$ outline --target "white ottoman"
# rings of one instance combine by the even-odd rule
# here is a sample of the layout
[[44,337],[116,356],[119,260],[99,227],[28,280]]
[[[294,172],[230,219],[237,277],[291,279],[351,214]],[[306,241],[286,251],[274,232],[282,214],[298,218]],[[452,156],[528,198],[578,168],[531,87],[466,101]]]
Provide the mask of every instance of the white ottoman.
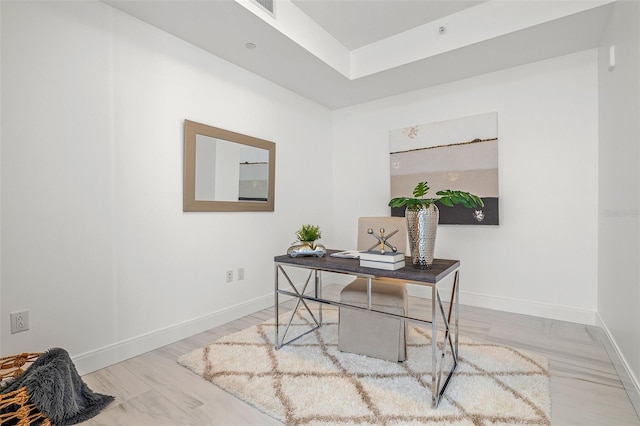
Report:
[[[406,336],[405,323],[401,319],[382,316],[373,313],[345,308],[339,308],[339,330],[338,349],[341,351],[354,353],[395,362],[404,361],[406,357]],[[372,280],[372,309],[394,314],[405,315],[408,309],[408,296],[405,284],[385,281]],[[367,279],[359,278],[342,289],[340,296],[341,302],[361,307],[367,307]]]

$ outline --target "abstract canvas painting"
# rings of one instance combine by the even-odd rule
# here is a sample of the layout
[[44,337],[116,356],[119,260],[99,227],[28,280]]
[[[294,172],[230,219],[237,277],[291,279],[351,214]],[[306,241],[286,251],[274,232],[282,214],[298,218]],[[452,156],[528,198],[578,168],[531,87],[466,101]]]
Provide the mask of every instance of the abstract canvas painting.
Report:
[[[436,191],[448,189],[466,191],[481,197],[485,207],[470,209],[457,205],[453,207],[438,205],[440,212],[440,224],[498,225],[499,221],[497,111],[483,114],[426,124],[390,131],[389,136],[390,158],[391,198],[412,195],[413,189],[418,182],[427,181],[431,189],[427,197],[436,197]],[[392,208],[392,216],[404,216],[404,208]]]

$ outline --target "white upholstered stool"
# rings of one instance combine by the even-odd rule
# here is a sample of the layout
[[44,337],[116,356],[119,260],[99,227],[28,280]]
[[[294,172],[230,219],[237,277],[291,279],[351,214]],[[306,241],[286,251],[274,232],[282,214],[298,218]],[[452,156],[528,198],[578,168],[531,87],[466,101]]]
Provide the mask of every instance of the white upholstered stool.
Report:
[[[395,362],[406,360],[406,325],[401,319],[383,316],[368,312],[344,308],[339,308],[339,329],[338,350],[359,354]],[[367,233],[367,229],[372,228],[377,234],[380,228],[384,228],[387,235],[398,228],[399,232],[387,241],[397,247],[400,252],[406,252],[406,223],[404,218],[396,217],[368,217],[359,219],[358,232],[358,250],[366,250],[376,243],[376,239]],[[408,309],[408,298],[405,284],[381,280],[372,280],[372,309],[394,314],[405,315]],[[367,307],[367,280],[363,278],[358,278],[341,290],[340,298],[341,302],[361,307]]]
[[[367,312],[341,308],[339,314],[339,335],[338,350],[396,362],[406,360],[406,344],[405,325],[403,321],[397,318],[381,316]],[[406,286],[402,284],[386,282],[381,280],[372,280],[372,309],[384,312],[402,315],[406,313],[408,308],[408,299]],[[340,298],[341,302],[361,307],[367,307],[367,279],[358,278],[343,289]]]

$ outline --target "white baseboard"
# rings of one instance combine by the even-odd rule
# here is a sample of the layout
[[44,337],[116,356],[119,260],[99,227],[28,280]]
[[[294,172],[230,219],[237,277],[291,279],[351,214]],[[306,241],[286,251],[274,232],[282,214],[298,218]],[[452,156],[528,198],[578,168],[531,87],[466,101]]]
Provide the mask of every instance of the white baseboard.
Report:
[[[545,318],[578,323],[588,325],[596,325],[596,311],[557,305],[486,295],[461,291],[459,297],[459,303],[462,305],[467,305],[508,312]],[[409,295],[430,298],[430,288],[422,287],[409,286]],[[439,292],[443,301],[449,301],[450,291],[450,285]]]
[[514,313],[522,314],[557,320],[572,322],[588,325],[596,325],[596,311],[573,307],[550,304],[507,298],[464,292],[460,293],[460,303],[475,306]]
[[615,339],[604,321],[598,313],[597,316],[597,324],[603,331],[608,340],[609,345],[605,345],[608,353],[613,362],[614,366],[637,413],[640,417],[640,382],[631,369],[625,357],[622,353]]
[[275,301],[272,293],[206,315],[118,342],[107,346],[71,357],[79,373],[83,375],[117,363],[183,339],[234,320],[273,306]]
[[[128,339],[81,354],[72,356],[75,365],[81,375],[87,374],[199,333],[256,312],[273,306],[274,301],[272,293],[206,315]],[[460,292],[460,304],[523,314],[586,324],[595,325],[595,312],[573,308],[477,294],[465,292]],[[410,295],[429,298],[431,293],[428,288],[409,286]],[[441,291],[441,296],[444,301],[448,301],[448,291]]]

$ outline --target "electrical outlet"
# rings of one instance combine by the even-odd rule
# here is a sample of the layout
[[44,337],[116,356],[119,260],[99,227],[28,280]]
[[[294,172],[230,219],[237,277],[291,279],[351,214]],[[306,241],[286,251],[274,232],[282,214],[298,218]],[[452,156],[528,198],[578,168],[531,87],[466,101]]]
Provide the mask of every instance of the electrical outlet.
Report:
[[239,268],[237,272],[238,280],[244,280],[244,268]]
[[12,334],[29,330],[30,329],[29,324],[29,311],[27,310],[22,311],[10,313],[11,329]]
[[226,282],[229,283],[233,282],[233,272],[232,270],[228,270],[226,273]]

